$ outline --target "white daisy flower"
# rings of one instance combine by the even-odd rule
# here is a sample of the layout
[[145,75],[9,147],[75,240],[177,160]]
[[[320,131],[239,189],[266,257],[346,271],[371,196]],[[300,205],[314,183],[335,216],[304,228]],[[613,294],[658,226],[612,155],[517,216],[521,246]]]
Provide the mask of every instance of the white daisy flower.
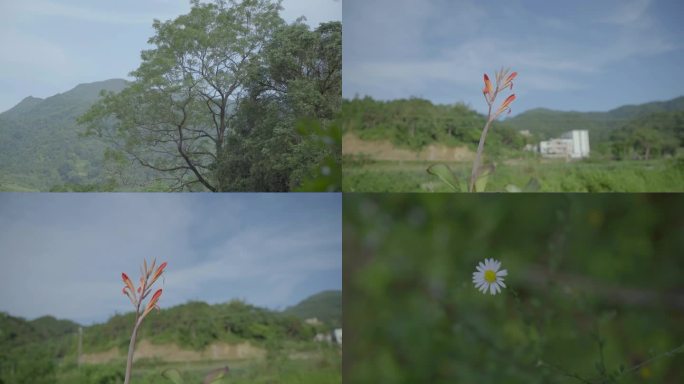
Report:
[[507,270],[499,270],[501,264],[499,261],[492,259],[485,259],[485,262],[480,262],[477,267],[477,271],[473,273],[473,282],[478,289],[483,293],[489,292],[492,295],[499,293],[502,287],[506,287],[503,281],[503,277],[507,275]]

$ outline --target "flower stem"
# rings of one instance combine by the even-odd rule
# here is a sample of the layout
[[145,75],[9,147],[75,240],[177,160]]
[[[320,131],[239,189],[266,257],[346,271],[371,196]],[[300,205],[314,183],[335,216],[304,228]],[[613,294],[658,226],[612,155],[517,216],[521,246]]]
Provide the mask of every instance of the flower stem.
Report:
[[125,376],[124,384],[129,384],[132,371],[133,358],[138,329],[140,324],[137,320],[137,315],[136,317],[136,323],[133,330],[130,341],[129,346]]
[[492,106],[489,103],[489,109],[488,114],[487,121],[481,134],[475,160],[473,164],[469,188],[468,192],[474,192],[476,180],[479,172],[482,154],[488,130],[492,121],[491,116],[491,110]]
[[142,320],[140,316],[140,305],[142,301],[142,296],[143,292],[141,289],[141,295],[137,302],[136,310],[135,323],[129,344],[129,348],[128,353],[124,384],[130,384],[130,379],[132,371],[133,359],[134,352],[138,329],[141,324]]

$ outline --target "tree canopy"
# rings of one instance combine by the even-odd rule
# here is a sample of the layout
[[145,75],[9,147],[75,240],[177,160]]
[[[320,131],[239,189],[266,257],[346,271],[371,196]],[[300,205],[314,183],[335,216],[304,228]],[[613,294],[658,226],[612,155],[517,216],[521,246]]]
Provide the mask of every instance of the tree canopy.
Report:
[[165,22],[154,20],[155,35],[147,41],[155,48],[141,52],[141,65],[131,74],[135,79],[129,87],[117,94],[109,93],[80,118],[89,133],[103,137],[116,150],[143,166],[157,171],[160,180],[172,190],[288,190],[297,186],[326,155],[330,149],[309,144],[313,139],[299,133],[296,128],[297,119],[311,118],[326,126],[339,108],[341,93],[341,26],[339,22],[323,23],[313,32],[300,20],[288,26],[279,16],[280,3],[269,0],[216,0],[212,4],[193,0],[190,13]]

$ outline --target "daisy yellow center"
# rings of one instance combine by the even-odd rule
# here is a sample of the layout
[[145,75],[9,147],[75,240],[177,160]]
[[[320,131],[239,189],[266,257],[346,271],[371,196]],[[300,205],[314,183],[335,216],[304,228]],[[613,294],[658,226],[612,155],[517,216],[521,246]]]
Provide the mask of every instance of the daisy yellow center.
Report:
[[491,284],[492,282],[493,284],[496,280],[496,274],[494,271],[490,270],[486,270],[484,273],[484,280]]

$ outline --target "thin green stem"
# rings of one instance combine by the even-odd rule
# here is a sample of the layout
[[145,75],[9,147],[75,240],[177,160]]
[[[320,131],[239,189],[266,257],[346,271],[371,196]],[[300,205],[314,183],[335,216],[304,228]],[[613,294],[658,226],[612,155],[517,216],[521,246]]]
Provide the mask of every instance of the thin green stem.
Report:
[[[131,373],[132,373],[133,358],[138,329],[141,323],[140,312],[140,305],[142,301],[142,295],[138,299],[138,302],[136,308],[136,312],[135,323],[129,344],[128,354],[127,359],[127,363],[125,375],[125,379],[124,384],[130,384]],[[141,295],[142,291],[141,289]]]
[[481,134],[478,146],[476,157],[472,169],[469,190],[469,192],[474,192],[475,185],[479,171],[481,160],[482,155],[487,134],[492,121],[491,116],[491,110],[492,106],[490,103],[489,108],[487,121]]

